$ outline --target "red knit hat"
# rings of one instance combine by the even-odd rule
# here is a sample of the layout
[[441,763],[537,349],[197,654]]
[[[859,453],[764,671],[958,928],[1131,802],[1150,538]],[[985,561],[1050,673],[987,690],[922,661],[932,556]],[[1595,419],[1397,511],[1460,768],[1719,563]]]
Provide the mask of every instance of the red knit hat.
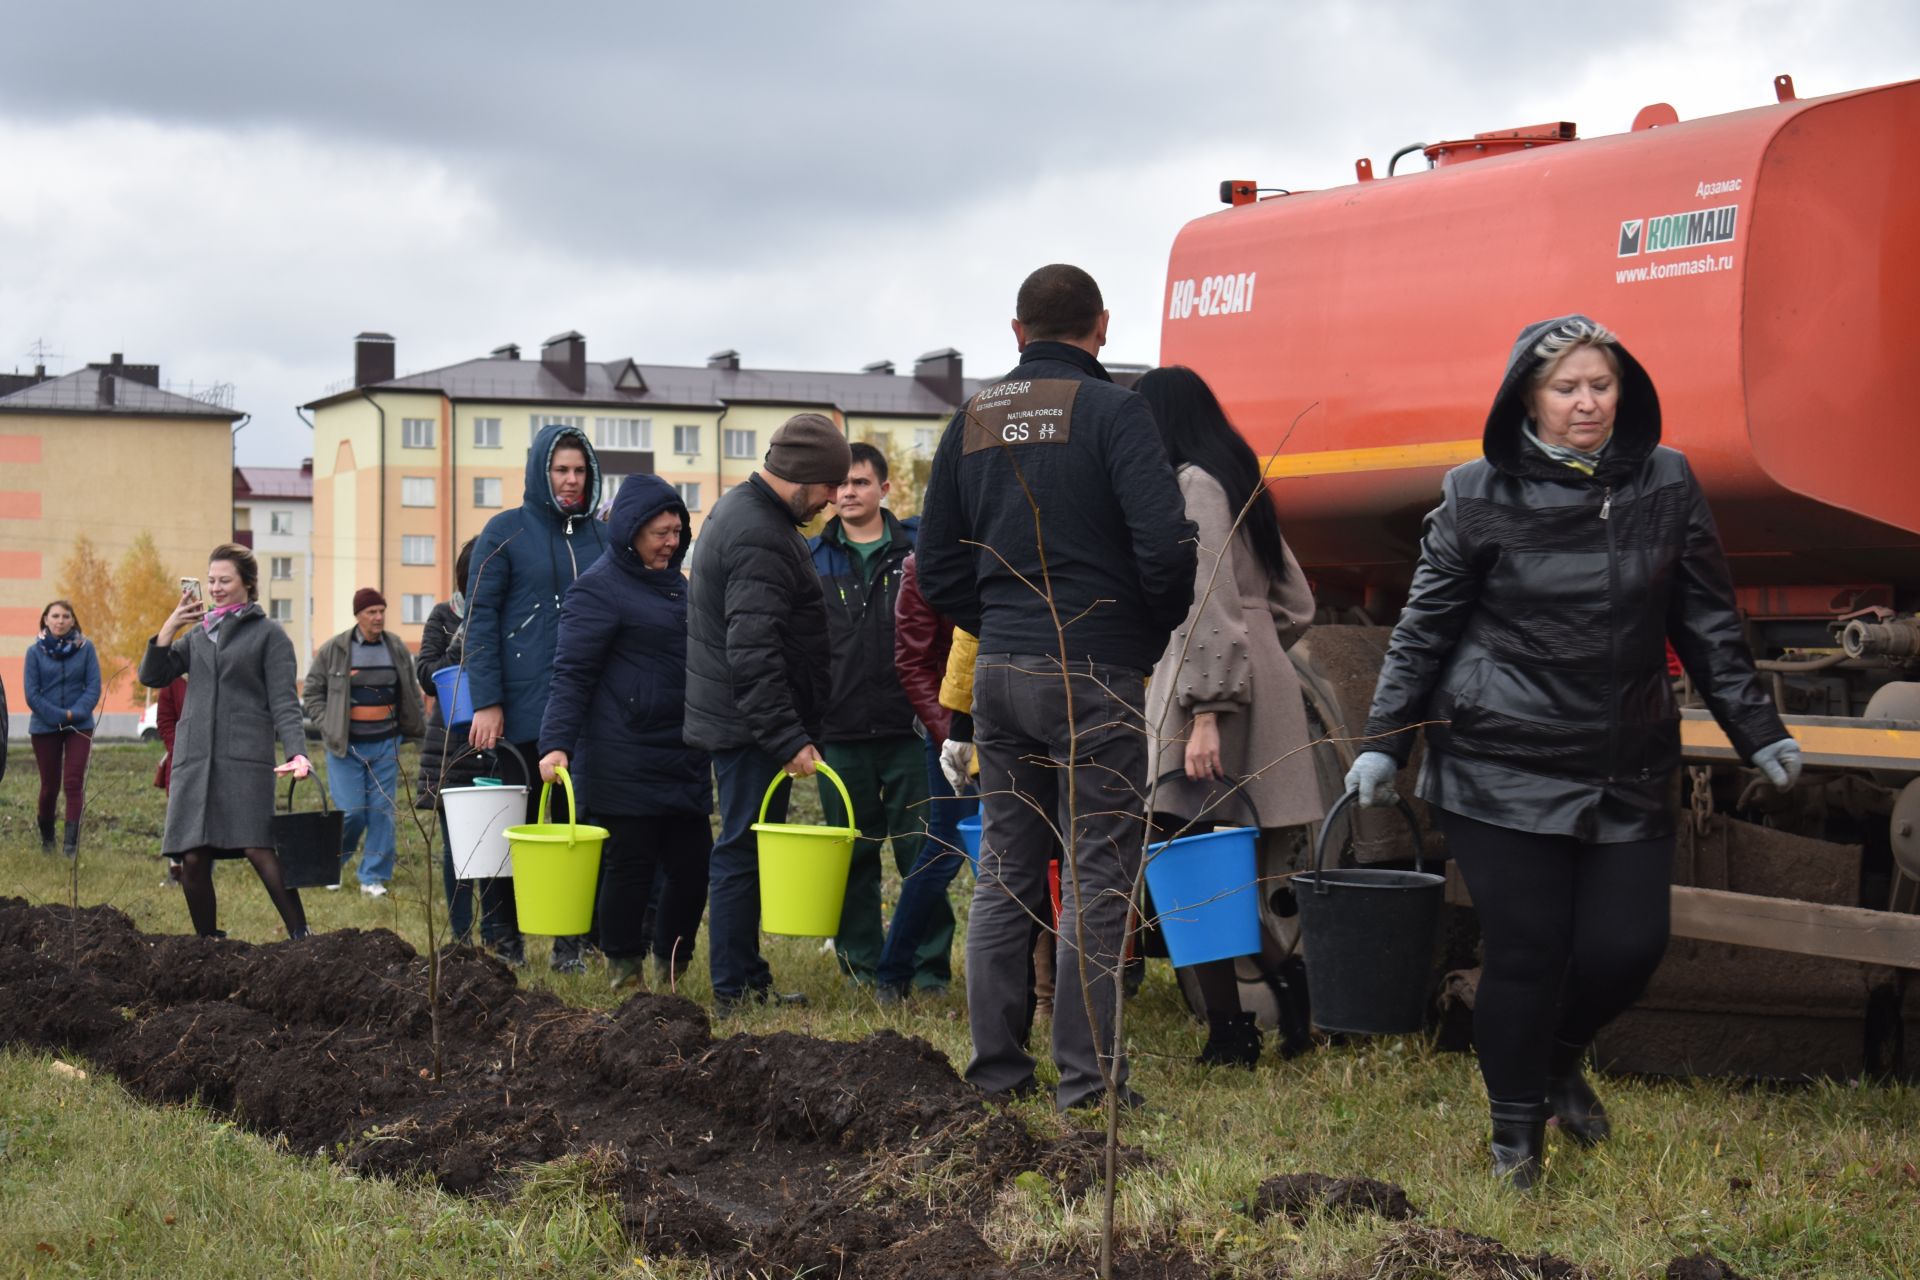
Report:
[[364,587],[355,592],[352,602],[352,611],[355,615],[371,607],[385,607],[387,603],[384,597],[377,589],[370,587]]

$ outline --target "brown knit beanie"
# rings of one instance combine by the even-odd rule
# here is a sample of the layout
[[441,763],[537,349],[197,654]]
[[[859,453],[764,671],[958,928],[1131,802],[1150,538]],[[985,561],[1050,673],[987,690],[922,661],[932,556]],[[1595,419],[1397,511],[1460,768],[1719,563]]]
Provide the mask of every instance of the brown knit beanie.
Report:
[[774,432],[765,459],[765,468],[770,474],[792,483],[838,485],[846,479],[851,463],[850,445],[844,434],[831,418],[816,412],[802,412],[791,417]]
[[383,596],[377,589],[370,587],[364,587],[355,592],[352,601],[352,611],[355,615],[371,607],[385,607],[387,603]]

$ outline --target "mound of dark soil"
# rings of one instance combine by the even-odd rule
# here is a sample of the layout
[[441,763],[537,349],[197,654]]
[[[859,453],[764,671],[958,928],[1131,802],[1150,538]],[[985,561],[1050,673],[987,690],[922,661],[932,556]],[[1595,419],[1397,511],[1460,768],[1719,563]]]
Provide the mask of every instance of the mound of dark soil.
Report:
[[1592,1280],[1592,1273],[1582,1266],[1547,1253],[1525,1256],[1516,1254],[1496,1240],[1451,1229],[1414,1226],[1395,1234],[1374,1255],[1337,1274],[1343,1280],[1430,1280],[1441,1276],[1480,1280]]
[[[987,1117],[976,1096],[932,1045],[888,1030],[852,1044],[785,1034],[715,1038],[704,1009],[674,996],[637,994],[609,1015],[568,1006],[549,993],[520,989],[509,969],[477,951],[448,951],[439,963],[440,1031],[435,1045],[428,960],[391,932],[348,930],[272,945],[143,934],[113,908],[64,909],[0,898],[0,1041],[83,1055],[115,1073],[134,1094],[162,1103],[196,1100],[304,1153],[324,1154],[369,1175],[424,1174],[457,1193],[504,1194],[529,1166],[566,1158],[584,1161],[642,1246],[707,1258],[721,1276],[809,1273],[849,1278],[1078,1274],[1005,1264],[979,1236],[972,1219],[1009,1180],[1031,1169],[1071,1196],[1094,1184],[1103,1154],[1097,1138],[1038,1139],[1013,1117]],[[934,1209],[901,1196],[909,1171],[937,1161],[962,1168],[957,1200]],[[1129,1275],[1205,1275],[1182,1250],[1132,1251]]]
[[1404,1190],[1395,1184],[1364,1178],[1333,1178],[1319,1173],[1309,1172],[1276,1176],[1261,1183],[1247,1212],[1257,1222],[1275,1215],[1284,1215],[1297,1226],[1318,1211],[1344,1216],[1371,1213],[1392,1221],[1408,1220],[1420,1216],[1420,1211],[1411,1204]]
[[1747,1280],[1749,1279],[1708,1251],[1703,1250],[1693,1255],[1676,1257],[1667,1264],[1664,1273],[1667,1280]]

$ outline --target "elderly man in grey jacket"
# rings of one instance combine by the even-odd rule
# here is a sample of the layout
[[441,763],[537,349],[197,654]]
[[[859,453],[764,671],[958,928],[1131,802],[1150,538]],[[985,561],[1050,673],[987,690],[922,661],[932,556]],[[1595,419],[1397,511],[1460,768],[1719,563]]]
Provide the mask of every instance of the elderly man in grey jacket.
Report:
[[328,781],[333,805],[344,813],[342,860],[350,857],[364,835],[367,848],[357,871],[363,894],[384,897],[395,867],[395,823],[400,739],[419,739],[424,733],[423,699],[414,675],[413,659],[402,642],[384,628],[386,601],[376,589],[361,588],[353,599],[355,626],[323,643],[316,653],[302,690],[307,736],[320,738],[329,754]]
[[[831,662],[824,594],[799,528],[825,508],[850,470],[851,447],[836,423],[819,413],[800,413],[775,431],[762,469],[724,495],[709,514],[691,555],[685,742],[713,754],[721,828],[710,863],[710,965],[716,1004],[722,1011],[746,1000],[800,1002],[800,996],[773,996],[771,971],[759,950],[759,881],[754,824],[766,785],[780,771],[794,777],[812,774],[821,762],[817,744],[830,694]],[[768,810],[770,822],[785,819],[787,791],[784,787]]]

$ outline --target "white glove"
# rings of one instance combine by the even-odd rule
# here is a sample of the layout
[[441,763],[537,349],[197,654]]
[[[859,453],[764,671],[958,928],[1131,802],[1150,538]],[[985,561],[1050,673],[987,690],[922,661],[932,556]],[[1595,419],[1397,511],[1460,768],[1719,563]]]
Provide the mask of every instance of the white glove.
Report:
[[1794,786],[1802,770],[1803,762],[1802,750],[1796,740],[1787,737],[1758,750],[1753,759],[1753,764],[1778,791],[1788,791]]
[[1395,805],[1399,801],[1394,785],[1399,763],[1390,755],[1377,751],[1366,751],[1357,756],[1344,781],[1345,790],[1357,793],[1361,807],[1377,807]]
[[973,758],[974,748],[972,742],[950,739],[940,748],[940,768],[956,794],[964,793],[970,783],[969,771]]

